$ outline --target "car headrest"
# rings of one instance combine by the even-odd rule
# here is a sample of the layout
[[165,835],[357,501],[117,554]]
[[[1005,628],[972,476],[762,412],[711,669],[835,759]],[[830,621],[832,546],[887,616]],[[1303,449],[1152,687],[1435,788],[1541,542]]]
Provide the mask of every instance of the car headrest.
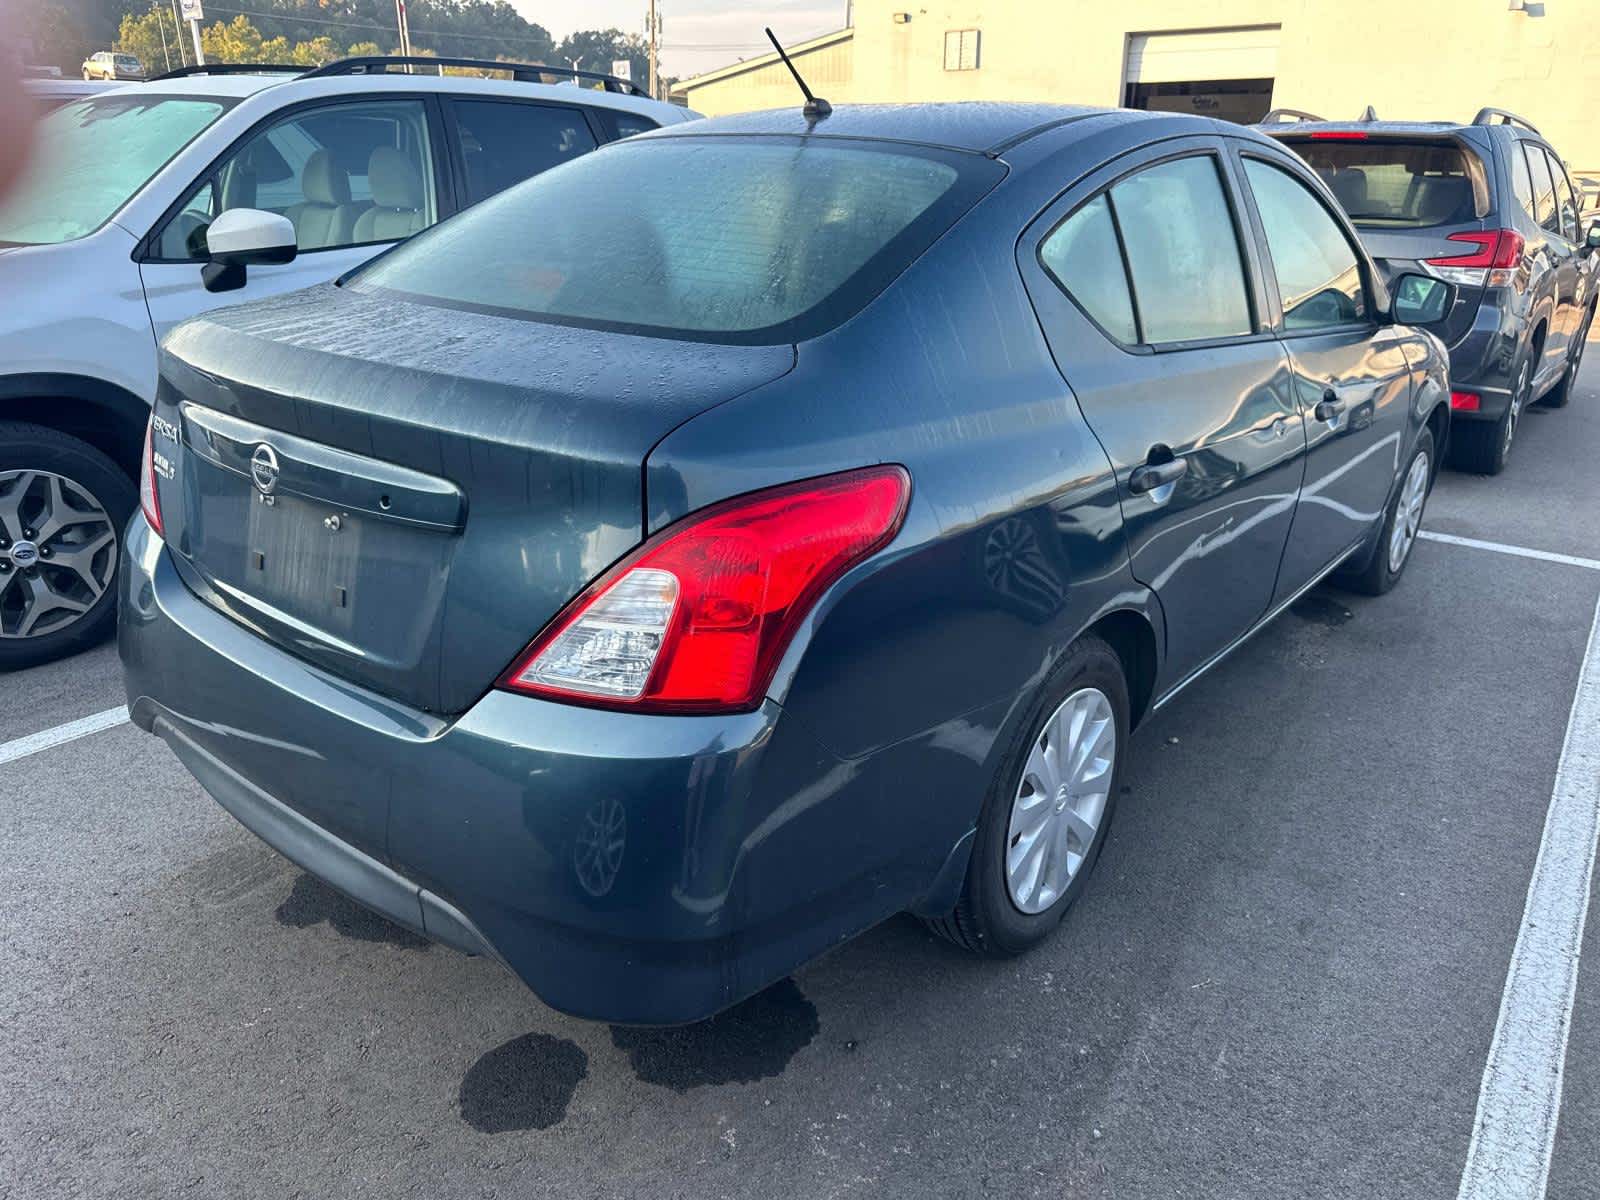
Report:
[[302,172],[301,189],[306,201],[322,205],[343,205],[351,202],[351,192],[348,174],[336,166],[332,153],[326,149],[319,149],[309,157]]
[[369,162],[368,179],[373,202],[377,207],[404,210],[418,210],[423,204],[422,180],[418,171],[406,155],[393,147],[379,146],[373,150]]
[[1366,209],[1368,198],[1368,182],[1365,172],[1359,168],[1346,168],[1336,172],[1330,186],[1336,197],[1348,213],[1359,213]]

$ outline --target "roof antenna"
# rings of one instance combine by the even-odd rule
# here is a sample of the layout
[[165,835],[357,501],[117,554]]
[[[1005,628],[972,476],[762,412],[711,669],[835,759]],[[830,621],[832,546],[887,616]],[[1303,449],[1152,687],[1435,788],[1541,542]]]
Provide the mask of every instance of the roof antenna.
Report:
[[1369,104],[1365,109],[1362,115],[1358,120],[1362,122],[1374,122],[1378,119],[1373,105]]
[[816,121],[831,114],[833,108],[828,101],[814,96],[769,26],[764,30],[780,58],[790,71],[806,100],[802,113],[808,120]]

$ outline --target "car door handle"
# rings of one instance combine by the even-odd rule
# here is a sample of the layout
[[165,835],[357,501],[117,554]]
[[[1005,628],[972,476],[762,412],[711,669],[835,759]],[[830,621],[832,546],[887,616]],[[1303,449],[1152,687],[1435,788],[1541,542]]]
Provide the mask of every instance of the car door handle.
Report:
[[1155,463],[1148,462],[1137,467],[1130,474],[1127,487],[1132,494],[1144,494],[1178,481],[1187,473],[1188,461],[1184,458],[1178,457]]
[[1317,420],[1327,423],[1334,422],[1345,409],[1345,402],[1331,388],[1324,391],[1322,398],[1313,411],[1313,415]]

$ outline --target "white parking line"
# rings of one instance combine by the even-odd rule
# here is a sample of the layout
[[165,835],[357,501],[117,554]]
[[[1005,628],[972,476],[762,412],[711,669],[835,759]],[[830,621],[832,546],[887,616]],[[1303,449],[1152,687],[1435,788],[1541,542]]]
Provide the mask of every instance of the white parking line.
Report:
[[128,720],[127,706],[120,706],[26,736],[0,745],[0,766],[64,743],[120,725]]
[[1596,607],[1523,916],[1509,966],[1499,1015],[1485,1067],[1458,1200],[1540,1200],[1545,1194],[1561,1104],[1564,1065],[1600,824],[1600,638],[1600,608]]
[[1439,543],[1490,551],[1525,558],[1581,567],[1592,570],[1600,570],[1600,560],[1569,555],[1425,530],[1421,530],[1417,536],[1422,539]]

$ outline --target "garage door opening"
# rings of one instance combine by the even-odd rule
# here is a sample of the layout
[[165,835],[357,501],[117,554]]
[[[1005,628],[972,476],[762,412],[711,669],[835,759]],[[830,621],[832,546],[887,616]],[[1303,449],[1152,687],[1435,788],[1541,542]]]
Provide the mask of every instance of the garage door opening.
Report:
[[1128,108],[1199,114],[1241,123],[1257,122],[1270,110],[1277,63],[1279,27],[1263,27],[1129,35],[1123,103]]

